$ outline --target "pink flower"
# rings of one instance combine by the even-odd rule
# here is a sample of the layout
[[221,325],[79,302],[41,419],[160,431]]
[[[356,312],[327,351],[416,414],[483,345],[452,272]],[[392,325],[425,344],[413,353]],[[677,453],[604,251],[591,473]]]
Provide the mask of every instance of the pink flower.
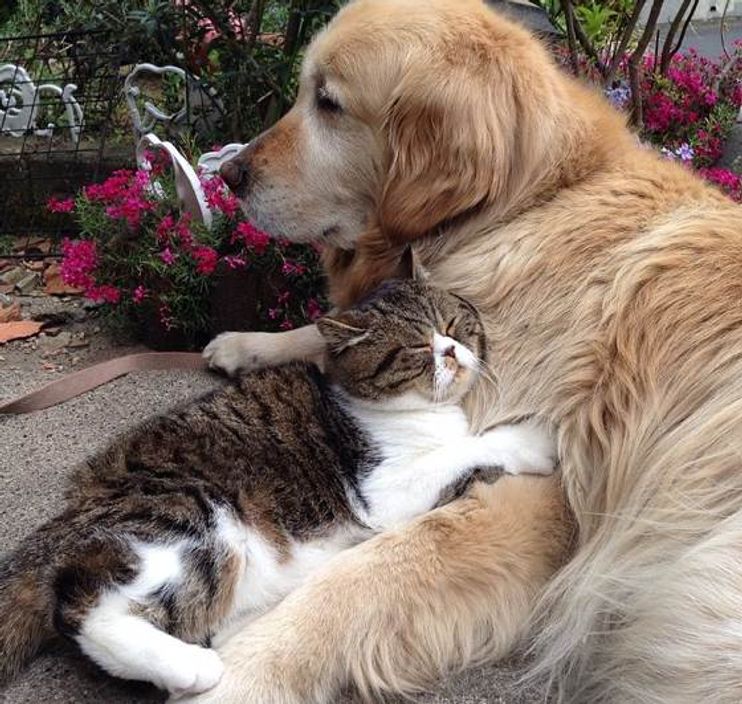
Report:
[[144,286],[140,284],[133,290],[132,295],[132,301],[136,304],[140,304],[148,295],[148,291]]
[[236,269],[243,268],[247,266],[247,261],[242,257],[235,255],[226,255],[223,259],[231,269]]
[[89,200],[109,203],[123,197],[133,176],[133,172],[129,170],[118,170],[102,183],[89,185],[83,189],[84,196]]
[[73,198],[68,198],[63,200],[52,197],[47,201],[47,209],[53,213],[69,213],[73,211],[75,207],[75,203]]
[[287,276],[298,275],[305,273],[306,267],[302,264],[288,260],[283,263],[281,270],[283,274]]
[[307,315],[310,321],[314,321],[323,316],[323,311],[318,301],[314,298],[309,298],[306,304]]
[[216,268],[218,261],[218,254],[213,248],[206,246],[199,246],[192,249],[192,254],[197,263],[197,273],[204,275],[210,275]]
[[62,280],[69,285],[85,289],[93,285],[93,279],[92,274],[98,263],[96,244],[94,240],[77,240],[73,241],[66,239],[62,243],[62,251],[63,257],[60,267]]
[[167,330],[171,330],[175,325],[171,310],[167,303],[162,303],[159,308],[159,317],[162,324]]
[[278,318],[280,314],[280,310],[277,308],[272,308],[268,309],[267,314],[269,319],[274,320]]
[[232,237],[232,244],[239,239],[249,248],[259,255],[265,252],[270,242],[270,237],[265,233],[257,229],[250,222],[241,222],[236,227]]
[[167,247],[159,253],[159,257],[165,264],[169,266],[173,264],[176,258],[176,257],[173,253],[169,247]]
[[737,174],[727,169],[715,167],[700,169],[699,172],[706,180],[718,186],[735,201],[742,202],[742,175]]
[[172,214],[167,214],[162,219],[156,228],[156,237],[159,242],[164,242],[168,240],[171,233],[175,226],[175,220]]
[[95,285],[88,288],[85,293],[86,297],[97,302],[105,302],[110,304],[114,304],[118,303],[121,297],[121,292],[117,287],[106,284],[101,285]]
[[220,211],[228,217],[233,217],[239,209],[239,201],[229,190],[223,180],[218,176],[211,176],[208,178],[203,178],[201,181],[207,203],[211,209]]
[[153,204],[137,196],[127,196],[120,204],[107,206],[105,211],[108,216],[114,219],[125,219],[132,230],[139,229],[142,213],[152,209]]
[[149,174],[143,170],[132,172],[128,170],[120,170],[115,172],[105,181],[101,184],[93,184],[83,189],[84,196],[90,201],[103,203],[107,206],[105,211],[108,216],[114,219],[125,219],[132,230],[139,229],[142,213],[154,209],[154,203],[146,198],[146,190],[149,184]]
[[294,327],[293,323],[288,319],[284,319],[278,327],[282,330],[292,330]]
[[186,212],[181,215],[175,227],[175,233],[180,242],[182,247],[188,250],[193,247],[193,236],[190,228],[191,214]]

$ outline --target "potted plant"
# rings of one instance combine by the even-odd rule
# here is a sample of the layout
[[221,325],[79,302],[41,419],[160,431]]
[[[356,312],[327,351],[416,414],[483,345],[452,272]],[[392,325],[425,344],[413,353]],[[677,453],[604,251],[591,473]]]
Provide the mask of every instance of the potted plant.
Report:
[[172,177],[153,155],[151,169],[118,170],[103,182],[87,186],[74,198],[48,201],[50,211],[73,214],[79,227],[79,238],[63,240],[61,274],[65,282],[80,289],[86,297],[99,303],[108,319],[127,323],[143,341],[156,349],[196,348],[217,333],[229,329],[286,330],[320,316],[324,305],[319,254],[315,248],[269,237],[246,220],[235,198],[217,175],[200,175],[201,187],[211,213],[209,228],[182,208]]

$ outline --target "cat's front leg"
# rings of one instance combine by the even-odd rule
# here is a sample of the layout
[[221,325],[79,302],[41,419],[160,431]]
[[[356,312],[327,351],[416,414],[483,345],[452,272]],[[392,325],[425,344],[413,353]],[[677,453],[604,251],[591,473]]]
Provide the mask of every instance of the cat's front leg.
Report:
[[557,449],[555,440],[548,428],[543,422],[533,419],[518,424],[498,426],[473,439],[477,446],[482,465],[499,467],[511,474],[533,474],[548,475],[554,471],[557,461]]
[[294,361],[310,361],[320,364],[325,348],[325,342],[315,325],[309,325],[298,329],[279,333],[239,332],[225,332],[216,337],[204,348],[203,355],[211,368],[218,369],[231,376],[241,371],[249,371],[288,363]]

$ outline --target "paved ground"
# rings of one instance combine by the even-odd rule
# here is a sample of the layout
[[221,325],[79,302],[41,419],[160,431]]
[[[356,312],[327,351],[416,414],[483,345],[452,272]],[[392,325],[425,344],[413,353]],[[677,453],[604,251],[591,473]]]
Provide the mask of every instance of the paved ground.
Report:
[[[682,45],[683,50],[694,48],[703,56],[716,60],[722,53],[722,47],[720,33],[720,20],[709,20],[701,22],[695,21],[690,24]],[[724,42],[729,53],[733,50],[732,45],[735,40],[742,38],[742,18],[727,19]],[[665,27],[660,27],[661,36],[664,34]]]
[[[213,387],[219,380],[206,374],[182,372],[149,372],[129,376],[55,408],[26,416],[0,419],[0,545],[3,551],[12,549],[19,539],[58,510],[66,475],[89,453],[103,446],[120,431],[140,419]],[[129,704],[159,702],[164,698],[148,686],[126,683],[107,677],[67,646],[60,644],[39,657],[29,669],[0,693],[2,704]],[[435,694],[420,700],[426,704],[481,704],[485,703],[528,704],[539,700],[532,694],[516,690],[512,668],[493,667],[472,671],[450,681]],[[61,373],[42,367],[50,361],[41,358],[40,351],[15,341],[0,348],[0,398],[7,398],[37,387]],[[89,321],[76,324],[89,330],[90,347],[75,351],[78,367],[122,352],[122,348],[114,349],[102,333],[93,333],[95,323]],[[68,368],[71,352],[53,357],[53,362]],[[34,306],[55,305],[52,299],[41,299]]]

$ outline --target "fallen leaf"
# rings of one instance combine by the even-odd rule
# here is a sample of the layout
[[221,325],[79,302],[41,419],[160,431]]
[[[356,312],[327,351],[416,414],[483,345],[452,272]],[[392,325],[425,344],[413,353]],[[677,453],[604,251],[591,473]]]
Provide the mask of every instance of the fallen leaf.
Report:
[[21,310],[20,305],[16,302],[13,303],[4,307],[0,305],[0,323],[5,323],[13,321],[21,321]]
[[62,281],[60,268],[59,264],[55,262],[46,268],[43,275],[45,284],[44,288],[44,292],[50,295],[66,295],[82,293],[82,290],[71,286]]
[[26,269],[31,271],[38,272],[44,270],[45,264],[43,260],[23,260],[23,264]]
[[42,327],[42,323],[35,321],[20,320],[22,321],[16,321],[0,323],[0,343],[4,343],[12,340],[21,339],[32,337],[38,333]]
[[19,238],[13,247],[14,252],[25,252],[37,251],[46,254],[50,252],[52,247],[51,239],[35,237],[37,238]]

